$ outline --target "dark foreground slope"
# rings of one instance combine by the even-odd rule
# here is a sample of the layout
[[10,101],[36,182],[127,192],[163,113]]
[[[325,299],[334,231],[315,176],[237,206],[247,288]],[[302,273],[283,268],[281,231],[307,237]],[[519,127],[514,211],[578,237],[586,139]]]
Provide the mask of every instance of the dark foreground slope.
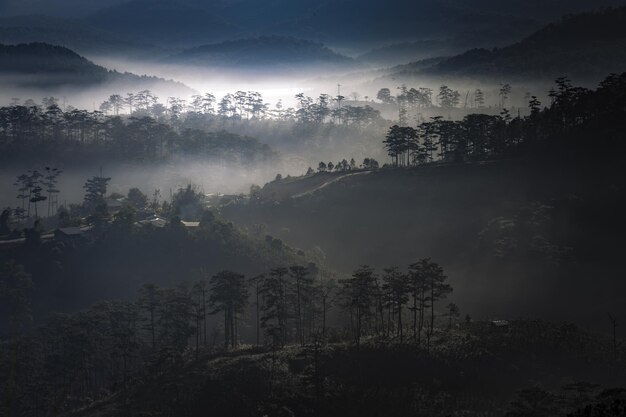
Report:
[[408,264],[422,257],[430,257],[443,264],[455,288],[455,297],[472,314],[495,316],[552,316],[584,321],[595,318],[603,322],[608,311],[621,309],[620,295],[624,289],[620,262],[623,234],[626,229],[623,213],[626,206],[624,170],[618,160],[544,160],[533,158],[469,164],[433,165],[410,169],[384,169],[364,175],[352,175],[336,181],[337,174],[319,174],[299,180],[290,179],[267,184],[260,201],[223,208],[224,215],[235,222],[249,226],[264,224],[271,233],[296,246],[321,252],[333,267],[346,272],[365,262],[376,268]]
[[[214,274],[222,270],[235,270],[250,276],[258,275],[274,267],[299,263],[308,264],[311,259],[278,241],[270,242],[249,236],[232,224],[220,221],[207,214],[199,227],[189,229],[174,221],[163,227],[133,225],[130,217],[116,214],[116,219],[104,229],[94,228],[79,239],[52,237],[51,233],[36,234],[28,233],[26,239],[0,245],[0,263],[11,262],[25,266],[25,271],[31,275],[33,284],[32,300],[34,320],[37,324],[55,312],[71,312],[86,308],[99,301],[106,300],[134,299],[139,289],[145,284],[174,287]],[[0,335],[8,334],[4,320],[0,325]]]
[[[430,352],[411,343],[397,344],[371,340],[358,347],[338,344],[291,347],[275,352],[253,347],[231,352],[204,352],[197,358],[183,356],[172,362],[157,361],[142,374],[136,376],[128,390],[92,403],[83,410],[67,415],[88,417],[125,415],[230,416],[392,416],[565,416],[578,410],[579,416],[598,415],[609,417],[621,415],[626,405],[625,391],[616,389],[626,376],[623,363],[615,361],[607,341],[582,332],[572,325],[556,325],[543,322],[515,321],[505,330],[492,328],[486,323],[463,324],[454,329],[439,331]],[[605,414],[590,414],[584,407],[597,410],[605,406]]]

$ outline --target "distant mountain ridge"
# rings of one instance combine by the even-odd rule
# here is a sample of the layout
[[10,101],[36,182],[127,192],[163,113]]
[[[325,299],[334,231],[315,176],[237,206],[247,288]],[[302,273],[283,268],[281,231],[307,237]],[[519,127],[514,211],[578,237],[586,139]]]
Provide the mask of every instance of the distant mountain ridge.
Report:
[[298,68],[309,65],[334,67],[347,66],[354,64],[352,59],[337,53],[319,43],[288,37],[276,36],[263,36],[256,38],[249,38],[204,45],[182,51],[167,58],[167,62],[188,64],[201,66],[250,68],[267,67]]
[[[0,19],[0,42],[10,43],[38,41],[63,45],[84,53],[116,53],[116,48],[134,55],[142,53],[140,45],[145,45],[144,56],[169,48],[184,49],[231,40],[276,35],[310,40],[334,47],[348,48],[363,53],[366,49],[380,48],[386,45],[428,41],[443,42],[445,48],[429,54],[427,45],[412,45],[416,55],[411,56],[411,47],[403,51],[392,48],[393,65],[406,57],[411,60],[458,52],[467,48],[502,46],[521,39],[562,14],[619,4],[624,4],[624,0],[529,0],[515,3],[492,0],[217,0],[110,0],[97,6],[96,0],[86,0],[78,6],[78,0],[55,0],[55,7],[49,6],[49,0],[29,0],[30,6],[18,4],[18,0],[5,0],[5,7],[0,6],[0,14],[22,12],[74,17],[66,24],[51,25],[37,21],[23,21],[19,26],[9,21],[19,18]],[[67,8],[85,10],[79,13],[67,12]]]
[[68,48],[42,43],[32,43],[28,44],[8,45],[0,44],[0,81],[7,81],[9,85],[16,87],[51,88],[64,86],[91,87],[115,83],[141,88],[165,87],[178,89],[184,92],[193,92],[190,88],[181,83],[150,76],[141,76],[129,73],[121,73],[109,70],[90,61]]
[[[133,0],[110,6],[91,15],[88,20],[100,28],[114,28],[128,34],[147,38],[157,36],[161,42],[170,43],[185,39],[189,42],[204,44],[237,37],[253,37],[261,35],[279,35],[310,39],[327,43],[381,40],[414,40],[429,37],[449,38],[462,33],[487,32],[508,40],[517,39],[563,14],[623,3],[623,0],[529,0],[514,3],[491,0],[246,0],[231,1],[220,0]],[[157,21],[165,23],[160,26],[153,25]]]
[[612,72],[623,72],[626,68],[626,6],[600,12],[579,14],[565,17],[558,22],[549,25],[527,37],[523,40],[507,47],[490,50],[476,48],[425,67],[422,61],[398,67],[390,73],[392,77],[422,76],[449,76],[479,78],[498,77],[548,79],[564,75],[595,79],[603,77]]

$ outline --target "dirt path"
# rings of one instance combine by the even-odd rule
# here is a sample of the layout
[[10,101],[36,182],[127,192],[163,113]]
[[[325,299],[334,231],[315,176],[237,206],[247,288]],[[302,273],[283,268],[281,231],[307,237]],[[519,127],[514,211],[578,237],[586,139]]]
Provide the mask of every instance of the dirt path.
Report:
[[369,174],[373,171],[359,171],[361,172],[351,173],[334,178],[314,188],[305,192],[294,195],[292,198],[299,198],[308,195],[312,194],[317,191],[322,189],[332,184],[340,181],[348,177],[359,175],[364,175]]
[[[0,240],[0,245],[7,244],[11,244],[23,242],[27,239],[23,238],[16,238],[18,239],[4,240]],[[42,234],[39,239],[46,240],[54,238],[54,233],[49,233],[47,234]]]

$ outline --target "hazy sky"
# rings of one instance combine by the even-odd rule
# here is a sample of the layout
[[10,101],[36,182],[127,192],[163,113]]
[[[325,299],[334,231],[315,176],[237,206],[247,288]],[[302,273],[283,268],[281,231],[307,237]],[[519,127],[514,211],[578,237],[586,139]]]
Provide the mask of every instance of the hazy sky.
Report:
[[[97,10],[104,7],[124,2],[128,0],[0,0],[0,15],[33,14],[51,14],[63,16],[81,16]],[[446,3],[455,3],[471,7],[498,8],[513,6],[529,9],[534,8],[540,12],[543,7],[547,9],[554,8],[562,8],[566,11],[570,9],[591,8],[614,4],[622,4],[626,2],[618,0],[496,0],[413,0],[409,3],[416,4],[420,3],[420,7],[426,7],[430,4],[441,2]],[[264,3],[271,4],[280,3],[282,0],[170,0],[175,2],[207,6],[211,7],[217,5],[241,2],[260,4]],[[297,3],[319,4],[324,1],[315,2],[308,0],[290,0],[282,2],[291,6]],[[366,5],[374,3],[389,3],[384,0],[362,0],[354,3],[362,3]]]

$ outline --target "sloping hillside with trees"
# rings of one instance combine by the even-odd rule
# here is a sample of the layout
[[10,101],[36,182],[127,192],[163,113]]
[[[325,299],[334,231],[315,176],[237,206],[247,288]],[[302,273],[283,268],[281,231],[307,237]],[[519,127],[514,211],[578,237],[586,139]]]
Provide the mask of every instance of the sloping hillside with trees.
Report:
[[[249,226],[261,223],[282,239],[304,249],[318,248],[333,268],[344,270],[365,256],[371,264],[381,267],[407,262],[419,252],[440,260],[445,268],[455,272],[453,282],[473,295],[463,301],[484,314],[498,313],[507,316],[548,314],[573,320],[604,322],[605,316],[585,301],[591,291],[600,297],[609,286],[611,291],[602,296],[606,310],[617,309],[623,285],[618,279],[621,241],[626,227],[622,213],[626,204],[623,191],[626,186],[622,158],[625,152],[619,122],[624,118],[625,75],[608,77],[596,91],[573,87],[565,80],[560,80],[553,93],[554,104],[543,109],[538,104],[528,117],[472,115],[456,122],[435,118],[416,127],[392,126],[384,140],[392,162],[381,169],[361,168],[359,163],[321,163],[318,174],[310,173],[299,182],[293,178],[278,180],[265,186],[256,199],[223,208],[223,214],[235,222]],[[349,176],[311,193],[315,177],[327,178],[329,167],[335,176],[353,172],[371,172],[367,175]],[[526,306],[526,299],[533,299],[533,307]]]
[[[151,105],[154,95],[148,89],[124,97],[113,94],[107,104],[107,111],[114,113],[109,117],[102,112],[74,109],[63,111],[59,106],[58,99],[50,97],[44,99],[44,107],[29,99],[22,105],[0,107],[0,158],[6,166],[28,163],[64,164],[65,166],[84,165],[100,161],[128,161],[158,163],[167,162],[177,155],[229,164],[253,166],[258,163],[270,163],[278,160],[278,155],[268,146],[252,138],[226,132],[222,130],[210,132],[181,126],[176,113],[171,111],[168,121],[163,113],[158,118],[153,114],[148,114],[146,109]],[[119,116],[119,108],[128,104],[133,105],[136,112],[134,117]]]

